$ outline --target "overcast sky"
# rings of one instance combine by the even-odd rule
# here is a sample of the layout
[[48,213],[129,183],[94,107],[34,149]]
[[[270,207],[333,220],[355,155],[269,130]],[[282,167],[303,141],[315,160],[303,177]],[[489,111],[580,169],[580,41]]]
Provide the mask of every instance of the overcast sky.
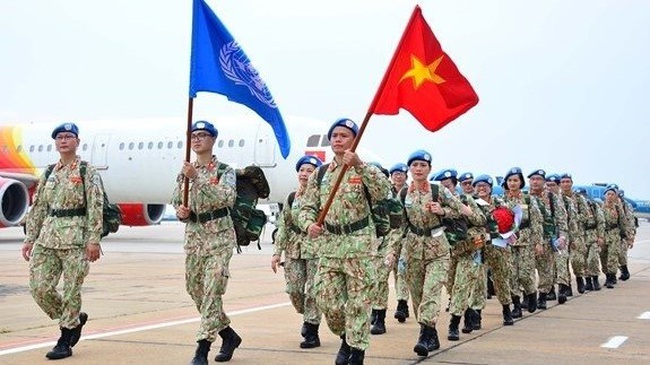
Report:
[[[576,183],[617,182],[630,197],[649,198],[650,116],[650,0],[553,0],[527,1],[513,0],[433,1],[331,0],[325,1],[207,0],[258,69],[284,115],[308,116],[329,122],[344,116],[360,121],[366,112],[415,4],[420,4],[424,15],[443,47],[477,91],[480,104],[435,134],[427,131],[405,110],[398,116],[374,116],[360,145],[382,155],[387,166],[406,159],[409,153],[420,147],[434,154],[434,169],[453,167],[461,171],[502,175],[512,166],[521,166],[526,173],[541,167],[550,172],[572,172]],[[0,1],[0,117],[1,121],[44,119],[55,121],[88,119],[185,116],[187,105],[192,1],[119,0],[107,1],[69,0]],[[204,115],[253,113],[219,96],[201,93],[195,103],[195,113]],[[293,141],[293,148],[301,148],[302,141]]]

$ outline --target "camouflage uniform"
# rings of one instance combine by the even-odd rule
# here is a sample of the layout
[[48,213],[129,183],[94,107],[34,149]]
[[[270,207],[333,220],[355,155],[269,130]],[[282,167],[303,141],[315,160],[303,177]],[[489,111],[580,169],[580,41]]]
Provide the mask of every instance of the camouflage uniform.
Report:
[[592,287],[594,290],[598,290],[599,286],[597,282],[600,273],[599,256],[601,248],[599,246],[598,241],[602,239],[604,243],[605,227],[605,219],[603,210],[599,204],[591,200],[587,200],[588,208],[587,212],[588,214],[585,223],[585,231],[586,252],[586,265],[585,272],[587,277],[594,280]]
[[312,240],[295,224],[302,205],[302,194],[296,194],[292,204],[287,199],[278,221],[278,229],[276,242],[274,248],[274,254],[280,256],[284,253],[284,270],[286,285],[286,291],[295,310],[302,315],[304,322],[316,325],[320,325],[321,313],[316,304],[316,299],[313,287],[318,263],[317,250],[317,239]]
[[580,249],[583,244],[579,227],[580,219],[577,208],[573,200],[560,192],[558,195],[560,196],[567,214],[567,240],[568,246],[563,252],[559,251],[555,253],[556,265],[556,283],[570,287],[571,283],[571,275],[569,267],[570,258],[574,256],[573,252],[576,248]]
[[[494,282],[495,291],[499,301],[503,305],[508,305],[512,304],[510,279],[512,270],[511,266],[512,264],[511,250],[510,245],[504,248],[493,245],[488,241],[482,251],[485,265],[491,269]],[[486,227],[491,239],[499,237],[497,224],[491,213],[495,208],[506,205],[504,201],[496,196],[491,196],[490,206],[481,206],[487,221]]]
[[[319,263],[315,286],[318,307],[322,310],[331,331],[338,336],[345,335],[347,344],[359,350],[365,350],[369,345],[369,325],[370,297],[376,278],[376,268],[372,250],[373,242],[376,238],[375,227],[370,216],[370,207],[364,192],[364,184],[374,202],[383,199],[389,194],[390,184],[378,167],[367,164],[359,168],[348,168],[325,217],[324,226],[325,231],[319,249]],[[328,167],[319,186],[318,181],[318,170],[310,176],[303,198],[302,204],[298,217],[298,225],[303,231],[307,231],[310,225],[316,222],[319,212],[327,200],[332,187],[342,169],[334,160]]]
[[627,229],[627,224],[622,212],[622,208],[616,203],[611,203],[605,202],[602,207],[605,219],[605,242],[600,254],[602,270],[608,277],[608,281],[610,281],[609,275],[615,276],[618,269],[619,255],[621,244],[622,236],[624,236]]
[[[590,216],[590,209],[586,199],[581,195],[572,192],[563,194],[565,200],[570,200],[575,210],[574,218],[570,218],[570,254],[571,264],[576,280],[580,280],[586,276],[587,248],[585,237],[585,229]],[[577,284],[580,288],[580,283]]]
[[[219,163],[214,155],[208,165],[200,165],[196,162],[192,163],[199,175],[190,181],[188,206],[193,214],[186,221],[184,250],[186,255],[185,265],[186,271],[186,289],[201,315],[201,322],[196,335],[197,341],[206,340],[214,342],[217,333],[229,327],[230,320],[224,311],[222,297],[225,292],[230,275],[229,264],[236,241],[232,220],[229,214],[222,215],[225,209],[232,208],[236,197],[236,179],[235,170],[227,165],[218,178]],[[184,175],[178,174],[177,183],[171,202],[177,209],[182,203],[183,183]],[[205,215],[213,216],[204,220]]]
[[635,221],[633,212],[634,210],[630,203],[621,198],[621,211],[622,211],[626,221],[626,229],[625,236],[626,238],[621,240],[619,255],[619,267],[624,267],[627,271],[627,254],[629,245],[634,242],[636,233]]
[[[402,314],[396,314],[396,318],[402,315],[408,318],[408,306],[409,294],[405,276],[406,272],[407,263],[404,256],[405,256],[403,251],[398,254],[398,262],[393,268],[394,285],[395,293],[398,304],[402,303],[403,308],[398,308],[397,310],[402,312]],[[398,197],[400,192],[394,184],[392,187],[393,194]],[[398,237],[392,237],[396,240],[403,240],[403,230]],[[393,247],[393,243],[389,243],[389,247]]]
[[[52,319],[58,319],[60,328],[73,329],[80,324],[79,317],[82,303],[81,294],[81,287],[85,278],[89,271],[89,263],[85,253],[85,247],[90,244],[99,244],[102,228],[103,190],[100,177],[95,168],[87,164],[85,176],[82,181],[80,170],[81,159],[78,155],[74,161],[66,165],[59,161],[47,179],[42,174],[33,198],[33,205],[26,219],[26,234],[25,243],[34,244],[30,265],[30,289],[35,302]],[[64,279],[63,296],[55,289],[62,275]],[[85,211],[72,215],[73,210],[81,209]]]
[[512,257],[512,269],[511,290],[513,297],[522,298],[522,288],[524,295],[529,296],[536,293],[535,280],[535,255],[534,248],[535,244],[542,241],[543,231],[543,218],[537,200],[526,193],[520,191],[516,192],[507,191],[504,196],[505,203],[512,209],[517,205],[521,206],[522,214],[522,218],[517,232],[517,240],[511,245]]

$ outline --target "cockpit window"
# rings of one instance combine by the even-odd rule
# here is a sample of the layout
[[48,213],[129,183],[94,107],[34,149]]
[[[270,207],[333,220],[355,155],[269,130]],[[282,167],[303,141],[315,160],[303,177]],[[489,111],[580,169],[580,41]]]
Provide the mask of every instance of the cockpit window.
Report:
[[330,146],[330,142],[327,136],[328,135],[322,135],[322,138],[321,147],[328,147]]
[[310,136],[307,141],[307,147],[318,147],[321,137],[321,136],[316,134],[311,136]]

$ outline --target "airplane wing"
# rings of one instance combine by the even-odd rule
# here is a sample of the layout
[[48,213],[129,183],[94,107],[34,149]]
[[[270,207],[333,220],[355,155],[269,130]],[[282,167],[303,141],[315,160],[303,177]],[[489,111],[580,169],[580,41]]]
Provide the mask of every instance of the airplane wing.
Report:
[[0,178],[4,178],[16,180],[22,183],[29,189],[38,182],[39,178],[38,176],[31,174],[22,173],[4,172],[0,172]]

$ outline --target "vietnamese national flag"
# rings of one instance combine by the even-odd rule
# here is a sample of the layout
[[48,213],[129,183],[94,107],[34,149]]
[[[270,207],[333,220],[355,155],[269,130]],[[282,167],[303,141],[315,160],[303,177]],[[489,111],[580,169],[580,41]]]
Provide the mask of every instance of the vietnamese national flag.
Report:
[[406,109],[426,128],[431,131],[437,131],[474,106],[478,103],[478,97],[472,87],[453,62],[443,50],[422,15],[420,7],[416,6],[396,51],[370,108],[368,113],[393,115],[398,113],[400,108]]

